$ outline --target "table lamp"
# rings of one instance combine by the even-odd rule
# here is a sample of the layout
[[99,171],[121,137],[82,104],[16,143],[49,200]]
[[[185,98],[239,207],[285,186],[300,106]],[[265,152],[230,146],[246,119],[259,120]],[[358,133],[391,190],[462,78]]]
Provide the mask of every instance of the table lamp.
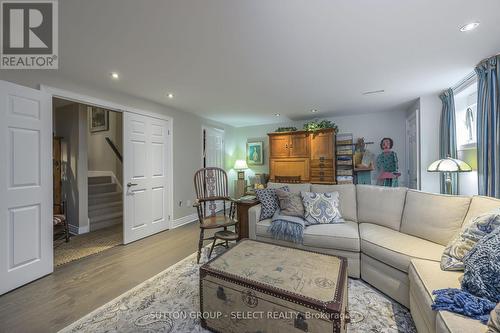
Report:
[[245,160],[236,160],[234,167],[234,168],[237,172],[236,189],[235,193],[235,197],[238,199],[245,194],[246,185],[245,174],[245,169],[249,169]]
[[448,156],[447,158],[438,160],[431,163],[427,170],[429,172],[442,172],[445,176],[446,190],[446,194],[451,194],[451,185],[452,181],[451,174],[454,173],[464,172],[468,172],[472,171],[471,166],[465,162],[461,160],[452,158]]
[[237,179],[245,179],[245,175],[244,177],[245,171],[243,170],[249,169],[245,160],[236,160],[234,167],[234,168],[237,172]]

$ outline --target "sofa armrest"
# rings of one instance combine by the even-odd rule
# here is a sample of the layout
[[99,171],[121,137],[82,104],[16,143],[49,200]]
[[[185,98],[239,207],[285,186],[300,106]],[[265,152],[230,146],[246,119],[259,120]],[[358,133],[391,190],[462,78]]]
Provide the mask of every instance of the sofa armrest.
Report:
[[261,212],[261,204],[259,204],[249,208],[248,213],[248,222],[249,238],[255,240],[256,238],[256,223],[259,221]]

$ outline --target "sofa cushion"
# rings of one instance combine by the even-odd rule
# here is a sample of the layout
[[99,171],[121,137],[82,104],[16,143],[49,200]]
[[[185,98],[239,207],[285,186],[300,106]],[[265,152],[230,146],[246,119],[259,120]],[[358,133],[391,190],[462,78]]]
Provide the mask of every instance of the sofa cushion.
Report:
[[[278,198],[276,194],[276,188],[267,188],[265,189],[258,189],[254,192],[256,193],[256,198],[260,201],[261,205],[261,211],[260,220],[271,218],[279,208],[279,202]],[[280,189],[285,191],[289,191],[289,187],[285,186],[280,188]]]
[[399,230],[407,189],[405,188],[394,188],[366,185],[357,185],[357,212],[358,222],[372,223],[393,229],[394,230]]
[[280,214],[289,216],[304,217],[304,207],[300,193],[293,193],[279,189],[274,189],[279,202]]
[[271,224],[272,219],[266,219],[256,223],[256,236],[258,236],[272,238],[272,235],[269,231],[268,233],[268,229]]
[[463,225],[465,226],[472,223],[476,217],[489,212],[495,209],[500,208],[500,199],[490,197],[482,196],[473,196],[466,216]]
[[423,321],[425,322],[425,326],[432,330],[436,327],[436,316],[437,312],[431,309],[431,305],[433,300],[432,291],[437,289],[450,288],[460,288],[460,278],[462,274],[458,272],[441,271],[439,262],[417,259],[412,259],[409,271],[411,306],[412,314],[415,310],[413,304],[418,309]]
[[313,247],[333,249],[360,252],[360,244],[358,226],[357,222],[347,221],[345,223],[337,224],[322,224],[307,226],[304,231],[303,240],[304,245]]
[[299,193],[303,191],[310,191],[311,185],[312,184],[306,183],[300,183],[296,184],[292,183],[280,183],[268,182],[267,184],[267,188],[273,188],[271,189],[281,188],[285,186],[287,186],[291,193]]
[[404,233],[425,239],[445,246],[460,229],[470,204],[470,197],[442,195],[423,192],[412,190],[408,190],[405,203],[402,222],[400,231]]
[[357,216],[356,193],[356,186],[352,184],[332,185],[327,185],[311,184],[311,192],[321,193],[332,192],[339,192],[340,210],[342,217],[346,220],[357,222]]
[[301,192],[302,199],[304,206],[304,216],[307,225],[321,224],[340,223],[346,222],[341,215],[339,208],[339,196],[338,192],[321,193],[307,192]]
[[444,270],[464,270],[463,258],[473,247],[476,243],[486,235],[492,232],[497,228],[500,228],[500,209],[496,209],[491,212],[479,216],[473,219],[473,223],[464,224],[462,228],[449,243],[443,253],[441,261],[441,268]]
[[[433,298],[432,293],[433,290],[448,288],[460,288],[460,280],[463,273],[457,272],[441,271],[439,263],[430,261],[417,259],[413,259],[411,263],[409,274],[411,298],[415,301],[415,304],[429,327],[436,328],[436,332],[456,333],[481,332],[486,332],[486,326],[475,320],[447,311],[433,311],[431,308]],[[412,313],[417,309],[411,308]]]
[[486,333],[488,328],[479,321],[468,318],[451,312],[443,311],[439,311],[436,320],[436,332],[439,333]]
[[389,228],[373,224],[365,223],[361,223],[359,227],[361,243],[361,251],[367,255],[404,272],[408,272],[411,259],[416,258],[431,260],[439,263],[444,247],[438,244],[419,238],[398,232]]

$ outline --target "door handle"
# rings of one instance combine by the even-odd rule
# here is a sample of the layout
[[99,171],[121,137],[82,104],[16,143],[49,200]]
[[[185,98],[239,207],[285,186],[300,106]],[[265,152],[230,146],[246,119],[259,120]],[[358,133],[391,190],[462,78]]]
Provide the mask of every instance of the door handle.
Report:
[[129,182],[128,184],[127,182],[127,187],[137,186],[139,184]]

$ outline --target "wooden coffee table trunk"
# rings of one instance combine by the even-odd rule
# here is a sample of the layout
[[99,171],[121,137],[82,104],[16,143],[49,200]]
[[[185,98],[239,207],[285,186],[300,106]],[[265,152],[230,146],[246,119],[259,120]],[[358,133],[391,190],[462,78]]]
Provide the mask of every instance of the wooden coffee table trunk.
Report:
[[288,333],[299,332],[345,332],[348,320],[347,309],[347,260],[343,258],[244,239],[227,252],[203,265],[200,269],[200,309],[202,317],[202,327],[217,332],[284,332]]

